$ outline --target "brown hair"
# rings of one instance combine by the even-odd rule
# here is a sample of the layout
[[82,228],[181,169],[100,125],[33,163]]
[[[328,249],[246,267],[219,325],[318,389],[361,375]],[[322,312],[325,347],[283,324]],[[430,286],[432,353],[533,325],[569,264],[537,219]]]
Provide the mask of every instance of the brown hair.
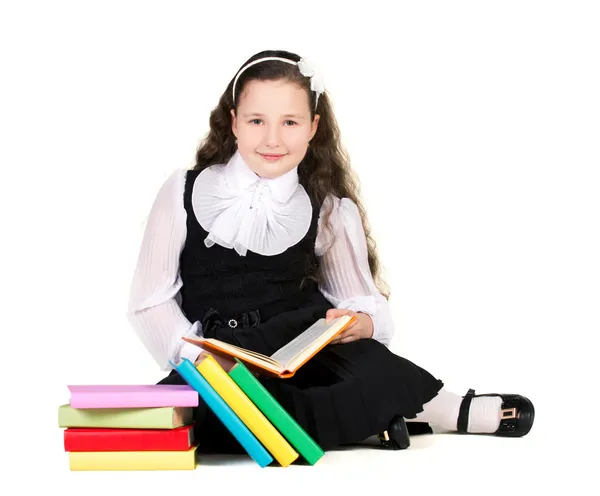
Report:
[[[238,102],[246,84],[252,80],[279,80],[283,79],[307,90],[312,120],[317,112],[320,116],[318,128],[298,169],[299,180],[313,201],[321,204],[329,194],[342,198],[349,198],[358,206],[367,241],[369,266],[377,287],[384,296],[388,297],[387,287],[379,275],[380,267],[375,244],[371,236],[365,210],[360,199],[360,188],[358,179],[351,168],[349,156],[341,144],[340,133],[331,102],[326,91],[319,96],[317,109],[315,109],[316,93],[310,89],[310,79],[299,72],[297,66],[276,60],[269,60],[254,65],[246,69],[237,80],[235,92],[235,102]],[[232,129],[231,108],[237,113],[237,108],[232,95],[234,76],[221,96],[218,104],[211,112],[209,121],[210,129],[197,149],[194,170],[202,170],[214,164],[227,163],[236,151],[237,147]],[[261,51],[249,58],[240,68],[257,59],[265,57],[282,57],[297,62],[301,57],[291,52],[277,50],[273,51]],[[322,226],[330,230],[329,221],[330,211],[325,213]],[[320,274],[315,277],[319,280]]]

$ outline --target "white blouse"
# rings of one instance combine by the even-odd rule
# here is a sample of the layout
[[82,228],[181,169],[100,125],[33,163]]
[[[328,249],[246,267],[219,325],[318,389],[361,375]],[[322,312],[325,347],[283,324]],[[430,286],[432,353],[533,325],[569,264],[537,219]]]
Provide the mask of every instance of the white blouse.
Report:
[[[205,240],[205,246],[219,245],[236,250],[242,257],[248,250],[267,255],[278,254],[302,240],[310,225],[312,210],[308,195],[298,181],[297,168],[275,179],[265,179],[255,175],[237,152],[228,163],[211,166],[198,175],[192,190],[192,208],[197,220],[209,234]],[[134,330],[163,371],[171,370],[169,360],[176,362],[183,357],[194,361],[199,353],[199,348],[182,340],[181,336],[202,335],[201,322],[189,322],[181,309],[179,292],[183,284],[179,271],[179,258],[185,243],[187,214],[183,205],[186,169],[178,169],[173,172],[160,189],[152,206],[143,237],[131,288],[128,310],[128,318]],[[340,199],[330,195],[323,204],[321,214],[332,208],[330,222],[333,234],[319,220],[315,251],[323,267],[324,281],[318,288],[333,306],[370,314],[374,325],[373,338],[388,346],[395,331],[387,300],[376,288],[369,268],[366,238],[356,204],[347,198]]]

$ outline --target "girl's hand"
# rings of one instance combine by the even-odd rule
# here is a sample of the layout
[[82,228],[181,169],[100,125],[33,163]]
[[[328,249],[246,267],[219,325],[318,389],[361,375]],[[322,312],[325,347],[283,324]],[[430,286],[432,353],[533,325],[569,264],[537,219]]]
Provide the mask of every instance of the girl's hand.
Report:
[[360,339],[372,338],[374,328],[372,318],[367,314],[360,312],[354,312],[350,310],[342,309],[329,309],[326,314],[326,320],[327,322],[344,315],[356,316],[358,318],[350,326],[332,340],[330,344],[344,344]]
[[237,362],[233,359],[203,350],[198,356],[194,362],[194,366],[198,365],[208,356],[212,356],[227,373]]

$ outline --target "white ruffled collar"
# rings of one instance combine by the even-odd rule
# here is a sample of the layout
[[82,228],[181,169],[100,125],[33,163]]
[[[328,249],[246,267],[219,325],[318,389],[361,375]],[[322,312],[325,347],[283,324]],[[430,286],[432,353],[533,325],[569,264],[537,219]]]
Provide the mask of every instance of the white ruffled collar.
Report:
[[198,176],[192,189],[192,205],[195,216],[202,227],[209,233],[204,243],[209,248],[216,243],[226,248],[233,248],[239,254],[245,257],[247,250],[263,255],[276,255],[299,242],[307,234],[312,218],[312,209],[310,200],[305,190],[298,180],[297,167],[275,179],[262,178],[256,175],[243,159],[237,150],[228,163],[213,165],[203,170]]

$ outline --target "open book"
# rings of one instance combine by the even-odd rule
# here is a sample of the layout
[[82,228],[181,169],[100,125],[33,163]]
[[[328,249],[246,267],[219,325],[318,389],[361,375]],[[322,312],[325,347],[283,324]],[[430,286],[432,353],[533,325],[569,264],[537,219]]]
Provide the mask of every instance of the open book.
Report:
[[325,318],[320,319],[299,335],[272,355],[268,356],[214,339],[182,337],[183,340],[199,346],[208,352],[237,358],[250,368],[266,375],[282,378],[292,377],[298,369],[356,320],[355,316],[344,315],[326,323]]

